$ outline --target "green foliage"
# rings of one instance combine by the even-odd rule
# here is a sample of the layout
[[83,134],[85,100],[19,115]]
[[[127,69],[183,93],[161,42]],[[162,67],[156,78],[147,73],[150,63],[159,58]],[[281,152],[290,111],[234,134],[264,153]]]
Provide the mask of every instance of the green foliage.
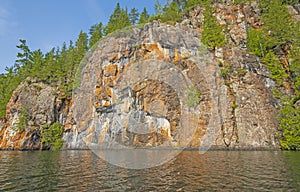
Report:
[[282,64],[278,59],[278,57],[272,52],[268,52],[264,58],[263,57],[263,62],[268,68],[271,74],[271,78],[275,80],[278,85],[282,85],[284,81],[285,81],[288,76],[288,74],[286,73],[284,68]]
[[238,105],[235,103],[232,104],[232,109],[234,110],[238,108]]
[[238,70],[238,76],[240,76],[241,77],[246,75],[247,74],[247,70],[241,68],[239,69]]
[[174,21],[173,22],[179,21],[180,17],[180,11],[181,13],[180,4],[178,2],[174,1],[172,1],[169,6],[168,6],[163,9],[164,11],[160,18],[162,22]]
[[[29,82],[33,79],[50,85],[55,87],[59,87],[60,97],[65,98],[70,98],[74,84],[76,71],[87,50],[88,37],[86,33],[81,32],[78,37],[75,48],[71,41],[69,47],[64,43],[61,50],[58,48],[54,48],[44,55],[40,49],[32,52],[27,45],[25,40],[20,40],[20,45],[16,46],[20,51],[17,55],[16,66],[6,69],[6,74],[0,75],[0,117],[5,117],[7,104],[10,99],[13,92],[21,82],[27,78]],[[91,35],[93,36],[96,32]]]
[[[268,67],[272,79],[276,81],[276,86],[273,91],[273,96],[276,98],[281,99],[283,106],[280,111],[280,115],[278,117],[280,123],[280,127],[283,133],[280,144],[283,149],[292,150],[300,150],[300,106],[296,104],[300,97],[299,91],[300,85],[300,43],[299,41],[300,37],[299,26],[300,24],[293,21],[291,16],[288,11],[285,4],[294,4],[296,1],[291,1],[273,0],[272,3],[265,1],[261,1],[260,3],[262,14],[261,18],[264,23],[263,27],[259,30],[252,29],[248,30],[248,38],[247,47],[251,52],[260,57],[264,65]],[[279,91],[278,87],[282,87],[284,82],[287,82],[292,80],[294,84],[294,90],[295,94],[290,99],[286,98],[282,99],[283,94]],[[290,61],[288,67],[279,60],[280,57]],[[286,48],[291,47],[288,54]]]
[[300,106],[298,106],[292,102],[291,101],[287,101],[280,111],[280,116],[278,117],[280,121],[280,126],[283,132],[283,137],[281,141],[280,142],[281,147],[284,149],[289,150],[300,150]]
[[139,24],[144,24],[148,22],[150,16],[149,15],[146,8],[144,7],[143,11],[141,12],[140,17],[138,23]]
[[[120,29],[124,29],[121,33],[131,32],[128,27],[137,23],[143,24],[149,21],[149,15],[145,7],[140,15],[137,10],[138,9],[133,8],[128,15],[127,9],[121,9],[119,2],[116,6],[114,11],[111,16],[107,26],[105,26],[101,23],[91,26],[89,32],[89,36],[85,33],[81,31],[74,45],[71,40],[69,44],[63,43],[62,47],[52,48],[48,53],[43,53],[40,49],[32,51],[27,44],[26,40],[21,39],[19,45],[17,45],[18,50],[16,63],[15,66],[6,69],[7,73],[0,75],[0,117],[5,117],[6,113],[6,106],[13,92],[19,84],[27,78],[30,82],[33,79],[50,85],[59,88],[59,97],[63,99],[70,99],[72,91],[75,85],[75,78],[81,62],[87,50],[92,48],[94,44],[106,35]],[[169,10],[172,12],[173,8],[169,9],[166,5],[162,11]],[[176,4],[182,6],[182,2],[177,1]],[[175,5],[173,2],[172,6]]]
[[266,48],[269,49],[276,51],[282,47],[282,46],[295,41],[295,33],[297,29],[295,29],[295,24],[293,21],[291,16],[287,10],[286,6],[282,4],[281,0],[273,0],[272,3],[267,2],[263,1],[261,3],[261,9],[263,10],[262,19],[265,23],[265,24],[262,29],[263,34],[264,33],[269,35],[264,39],[264,43],[266,44]]
[[251,2],[253,0],[234,0],[233,4],[242,4]]
[[210,49],[215,50],[216,47],[221,47],[225,45],[225,35],[223,31],[223,29],[218,22],[216,18],[216,17],[213,16],[214,8],[208,5],[207,5],[205,9],[204,16],[203,31],[201,35],[201,41]]
[[252,53],[260,57],[263,57],[266,53],[267,51],[265,43],[266,35],[265,33],[260,30],[253,29],[249,29],[247,32],[248,39],[247,44],[247,49]]
[[156,15],[161,15],[163,12],[163,7],[160,1],[161,0],[156,0],[156,2],[154,6],[155,12],[156,10]]
[[19,118],[15,128],[15,130],[21,132],[25,131],[26,127],[27,129],[29,119],[30,117],[29,110],[27,106],[22,106],[19,112]]
[[[122,34],[131,32],[131,26],[137,23],[144,24],[152,20],[159,20],[163,22],[173,24],[181,19],[182,15],[193,7],[200,5],[205,7],[203,29],[201,40],[209,49],[214,50],[218,47],[224,46],[226,42],[225,35],[215,16],[213,16],[214,9],[212,5],[212,0],[176,0],[170,1],[163,6],[159,0],[157,0],[155,5],[156,15],[149,16],[146,8],[139,14],[136,8],[131,9],[129,13],[126,9],[121,8],[119,2],[116,6],[106,26],[101,23],[92,26],[89,31],[89,35],[81,31],[75,43],[75,45],[71,40],[68,46],[65,42],[61,47],[54,48],[45,54],[40,49],[32,51],[27,44],[26,40],[21,39],[18,48],[17,58],[15,66],[6,69],[6,73],[0,76],[0,117],[5,117],[6,110],[6,106],[13,92],[20,83],[25,80],[30,81],[33,79],[59,88],[59,97],[62,98],[70,99],[72,91],[75,85],[76,78],[76,74],[87,50],[91,50],[93,45],[103,37],[117,30]],[[277,89],[286,81],[293,81],[294,96],[285,102],[284,106],[281,111],[280,122],[283,133],[283,137],[281,143],[282,148],[287,149],[299,149],[299,106],[295,104],[300,98],[300,23],[294,23],[286,8],[287,4],[292,5],[298,3],[298,0],[275,0],[270,3],[270,1],[260,1],[262,14],[260,19],[265,23],[260,30],[254,29],[248,29],[248,36],[247,47],[249,51],[261,58],[262,63],[267,66],[271,74],[271,78],[276,81],[276,87],[273,92],[275,98],[281,98],[282,94]],[[62,144],[63,140],[58,135],[62,135],[62,129],[56,124],[51,125],[53,126],[44,129],[44,142],[58,149]],[[193,87],[187,90],[187,102],[190,107],[196,106],[200,101],[200,92]],[[22,109],[20,112],[20,131],[26,128],[27,124],[26,120],[29,116],[28,109]],[[220,63],[221,71],[221,75],[225,78],[229,75],[231,68]],[[280,62],[279,57],[287,58],[289,62],[289,66],[285,66]],[[250,2],[252,0],[234,0],[234,4]],[[207,50],[204,46],[199,48],[199,54],[204,54]],[[238,75],[242,76],[248,71],[238,70]],[[286,47],[291,47],[287,54],[283,49]],[[57,139],[51,141],[52,136]]]
[[0,75],[0,117],[5,117],[6,115],[6,107],[12,95],[13,90],[18,86],[21,80],[22,80],[18,74],[16,74],[15,69],[11,67],[12,68],[6,68],[7,73],[5,74]]
[[226,66],[220,70],[221,76],[224,78],[226,78],[230,72],[231,68],[232,67],[228,65]]
[[275,53],[269,52],[265,57],[264,59],[263,57],[263,62],[268,68],[271,73],[271,78],[275,80],[278,85],[282,85],[287,78],[288,78],[288,74],[285,71],[285,67],[284,69],[283,65],[274,54]]
[[[293,80],[294,84],[294,88],[298,93],[300,90],[300,45],[294,45],[293,49],[290,52],[290,56],[289,54],[290,60],[289,65],[289,69],[291,73],[291,79]],[[300,43],[300,41],[297,42]]]
[[134,8],[132,8],[129,14],[129,18],[130,22],[131,25],[135,25],[138,19],[139,15],[138,10]]
[[282,0],[283,5],[284,4],[291,5],[299,4],[299,0]]
[[18,66],[26,65],[29,60],[29,57],[31,53],[28,46],[27,47],[26,40],[22,39],[21,39],[19,40],[21,44],[16,46],[16,47],[22,51],[17,54],[17,58],[16,63]]
[[281,92],[275,87],[272,92],[272,93],[275,98],[280,99],[282,96]]
[[42,76],[41,72],[40,74],[40,70],[43,66],[44,58],[44,56],[41,50],[39,48],[38,50],[34,51],[30,54],[29,59],[32,64],[31,76],[35,78],[41,78]]
[[103,25],[100,21],[100,23],[92,26],[89,31],[89,35],[91,35],[90,39],[89,40],[89,48],[91,49],[93,46],[94,45],[103,37]]
[[127,26],[130,26],[131,24],[127,10],[128,9],[121,9],[120,5],[118,2],[117,4],[112,15],[111,15],[108,23],[106,27],[106,35],[111,33],[119,29],[121,29]]
[[0,117],[5,117],[6,115],[6,107],[11,97],[13,92],[17,87],[31,72],[33,67],[33,63],[30,60],[32,53],[26,43],[26,40],[20,39],[20,45],[15,46],[21,51],[17,53],[17,58],[16,62],[14,66],[9,68],[7,66],[6,70],[6,74],[1,74],[0,77]]
[[198,89],[193,86],[192,86],[188,88],[186,92],[186,97],[185,101],[188,106],[191,107],[195,107],[199,104],[201,97],[201,93]]
[[45,144],[47,146],[51,146],[56,149],[58,149],[62,147],[63,143],[63,139],[61,139],[63,132],[63,127],[60,123],[56,122],[49,127],[48,126],[44,126],[42,132],[42,138],[41,142]]
[[213,0],[190,0],[186,1],[184,9],[188,11],[192,8],[200,5],[201,6],[210,6],[212,4]]
[[282,100],[283,106],[278,117],[283,134],[282,140],[280,142],[282,148],[288,150],[300,150],[300,47],[295,42],[294,47],[291,51],[290,59],[290,63],[289,67],[291,75],[290,78],[293,80],[295,93],[294,96],[288,99],[286,98]]
[[197,5],[201,4],[202,0],[189,0],[187,3],[187,8],[188,10],[192,8],[193,7],[197,6]]

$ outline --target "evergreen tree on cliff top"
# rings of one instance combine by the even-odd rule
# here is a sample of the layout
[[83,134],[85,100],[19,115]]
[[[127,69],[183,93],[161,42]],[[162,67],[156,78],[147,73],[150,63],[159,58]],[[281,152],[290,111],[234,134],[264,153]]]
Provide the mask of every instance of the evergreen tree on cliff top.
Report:
[[142,24],[147,23],[150,16],[149,15],[145,6],[144,8],[140,15],[139,22],[137,23]]
[[106,27],[106,35],[111,33],[119,29],[121,29],[127,26],[129,26],[131,25],[129,17],[127,10],[128,9],[121,9],[120,5],[118,2],[117,4],[112,15],[111,15],[108,23]]
[[91,47],[100,40],[103,36],[103,25],[100,21],[100,23],[92,26],[89,31],[90,38],[89,41],[89,48],[93,48]]

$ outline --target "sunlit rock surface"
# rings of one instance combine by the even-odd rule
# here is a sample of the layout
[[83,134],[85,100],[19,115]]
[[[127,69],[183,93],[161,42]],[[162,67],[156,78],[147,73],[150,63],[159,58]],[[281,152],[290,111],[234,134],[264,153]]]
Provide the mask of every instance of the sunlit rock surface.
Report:
[[[139,28],[124,29],[108,36],[102,40],[87,54],[78,73],[79,84],[75,89],[72,100],[63,100],[59,98],[56,89],[38,82],[23,82],[14,93],[7,107],[7,119],[0,121],[0,147],[14,149],[38,149],[43,147],[40,143],[42,125],[58,121],[64,125],[64,148],[86,149],[92,146],[107,147],[117,144],[127,147],[131,146],[136,147],[194,147],[205,146],[221,148],[263,148],[272,149],[278,147],[278,141],[276,137],[279,133],[276,117],[279,108],[277,100],[273,98],[272,93],[274,83],[269,77],[269,73],[256,57],[246,51],[246,43],[247,35],[245,25],[251,25],[259,28],[261,24],[258,18],[257,4],[243,6],[234,6],[218,5],[216,14],[221,24],[229,22],[227,37],[231,46],[211,51],[207,50],[200,40],[203,16],[200,7],[192,10],[189,16],[175,26],[164,25],[157,22],[151,23]],[[15,131],[14,124],[19,117],[22,106],[28,106],[30,118],[27,126],[24,132]],[[188,90],[192,87],[200,92],[200,97],[192,107],[187,104],[188,97]],[[225,75],[223,65],[231,66]]]

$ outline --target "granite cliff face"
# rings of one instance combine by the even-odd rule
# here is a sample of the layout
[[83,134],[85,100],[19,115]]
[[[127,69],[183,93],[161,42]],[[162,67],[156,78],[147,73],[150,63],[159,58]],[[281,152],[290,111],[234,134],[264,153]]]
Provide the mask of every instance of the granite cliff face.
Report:
[[[147,24],[140,28],[124,29],[106,37],[87,56],[82,65],[82,70],[78,72],[80,82],[74,93],[72,100],[63,100],[59,98],[57,89],[41,83],[28,80],[20,85],[14,93],[7,107],[7,115],[6,120],[0,120],[0,148],[36,149],[43,148],[39,141],[43,125],[52,123],[57,121],[64,125],[64,148],[86,148],[92,145],[110,146],[113,142],[126,146],[146,147],[165,146],[189,146],[198,147],[212,141],[211,145],[222,148],[278,148],[278,141],[275,136],[280,134],[276,118],[279,108],[277,100],[273,98],[272,93],[275,83],[270,79],[268,70],[260,63],[259,59],[246,51],[246,43],[247,39],[246,26],[258,27],[263,24],[259,21],[257,5],[253,4],[244,6],[218,5],[216,15],[221,25],[227,23],[228,29],[226,36],[229,43],[224,47],[211,52],[200,42],[201,24],[203,19],[202,8],[197,8],[191,11],[189,16],[175,26],[164,25],[157,22]],[[29,119],[25,131],[21,132],[13,129],[19,117],[22,106],[28,107]],[[200,97],[189,105],[189,91],[199,91]]]

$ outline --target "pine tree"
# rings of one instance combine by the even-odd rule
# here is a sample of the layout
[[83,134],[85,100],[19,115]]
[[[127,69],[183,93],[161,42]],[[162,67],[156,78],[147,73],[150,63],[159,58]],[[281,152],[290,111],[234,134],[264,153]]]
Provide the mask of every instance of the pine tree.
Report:
[[88,38],[87,34],[82,31],[81,31],[75,44],[76,45],[77,55],[75,60],[77,64],[79,64],[83,58],[88,48]]
[[131,25],[135,25],[138,19],[139,15],[138,10],[134,8],[132,8],[129,14],[129,18],[130,22]]
[[43,66],[44,62],[44,56],[41,50],[39,49],[37,50],[32,52],[32,53],[29,58],[30,62],[33,63],[32,71],[30,75],[30,76],[40,79],[43,74],[39,72],[42,72],[40,71]]
[[163,7],[160,1],[161,0],[156,0],[156,2],[154,6],[155,12],[156,10],[156,15],[161,15],[163,12]]
[[20,41],[20,45],[15,46],[22,51],[17,54],[17,57],[16,64],[20,66],[26,65],[29,59],[29,57],[31,53],[30,49],[29,48],[26,43],[26,40],[22,39],[18,40]]
[[120,5],[121,4],[117,3],[116,7],[113,13],[110,17],[109,21],[106,27],[105,33],[106,35],[111,33],[119,29],[121,29],[127,26],[131,26],[129,16],[127,10],[128,9],[121,9]]
[[32,53],[31,52],[29,48],[26,43],[26,40],[22,39],[20,39],[20,45],[15,46],[19,49],[20,49],[20,52],[17,53],[17,59],[15,64],[17,69],[19,73],[22,78],[26,78],[26,77],[30,72],[33,66],[33,63],[29,61],[29,58]]
[[103,25],[100,21],[100,23],[92,26],[89,31],[90,38],[89,41],[89,48],[91,49],[103,36]]
[[161,18],[161,19],[163,22],[178,21],[180,18],[180,12],[181,12],[180,8],[180,4],[179,4],[174,1],[172,1],[169,5],[164,8],[164,12]]
[[51,83],[52,79],[53,79],[52,75],[53,71],[51,68],[52,68],[54,64],[55,66],[55,48],[52,48],[49,52],[45,54],[45,61],[43,66],[40,71],[42,75],[42,81],[46,83]]
[[140,15],[139,22],[137,23],[142,24],[147,23],[150,16],[149,15],[145,6],[144,8]]
[[121,8],[119,3],[117,3],[117,4],[112,15],[111,15],[108,23],[106,27],[106,35],[111,33],[118,29],[118,24],[121,13]]
[[118,29],[121,29],[131,25],[130,18],[129,20],[129,15],[127,9],[122,9],[121,12],[118,24]]

